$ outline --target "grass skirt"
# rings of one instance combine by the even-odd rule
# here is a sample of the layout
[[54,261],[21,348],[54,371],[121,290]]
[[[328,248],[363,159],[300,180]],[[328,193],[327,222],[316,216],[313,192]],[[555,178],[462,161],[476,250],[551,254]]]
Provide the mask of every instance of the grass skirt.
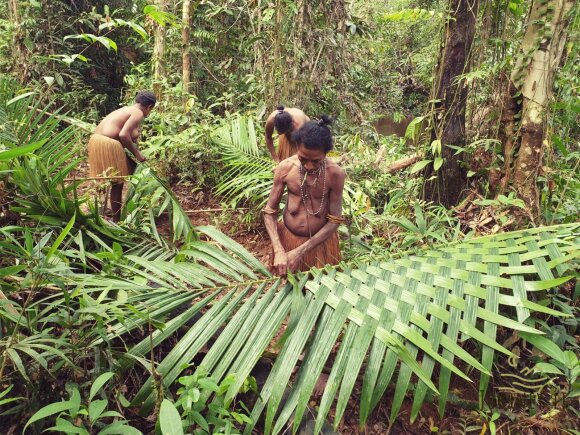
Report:
[[[99,134],[93,134],[90,138],[88,145],[88,158],[90,170],[90,177],[113,176],[125,176],[133,174],[136,165],[130,157],[126,153],[122,144],[118,141]],[[122,178],[111,180],[114,182],[123,182]]]
[[280,161],[284,160],[296,154],[296,149],[284,133],[283,135],[279,135],[278,142],[278,147],[277,154]]
[[[341,259],[338,234],[335,231],[329,238],[305,254],[302,259],[299,269],[301,271],[306,271],[313,267],[321,268],[328,264],[335,265],[339,263]],[[302,237],[294,234],[284,225],[283,221],[278,221],[278,232],[281,243],[287,253],[288,252],[300,246],[310,239],[307,237]],[[271,260],[273,262],[273,254]]]

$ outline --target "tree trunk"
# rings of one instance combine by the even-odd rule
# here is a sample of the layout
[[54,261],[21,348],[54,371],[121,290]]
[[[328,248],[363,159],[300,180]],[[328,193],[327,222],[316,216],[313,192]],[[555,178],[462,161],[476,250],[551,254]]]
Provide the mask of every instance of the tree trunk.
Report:
[[[165,27],[160,25],[159,23],[155,23],[153,56],[154,80],[153,88],[157,98],[159,101],[161,98],[161,83],[165,76],[164,58],[165,50],[165,38],[166,32]],[[165,12],[167,9],[166,0],[155,0],[155,3],[159,10]]]
[[504,165],[502,177],[499,183],[499,188],[497,193],[504,193],[512,177],[512,172],[514,152],[516,145],[515,141],[516,137],[515,121],[516,117],[520,110],[515,98],[517,91],[511,80],[505,77],[507,84],[503,98],[503,105],[501,112],[499,134],[498,136],[503,146]]
[[19,0],[9,0],[9,11],[12,24],[14,28],[12,35],[12,51],[14,60],[13,65],[14,69],[19,68],[17,73],[20,83],[24,83],[26,81],[27,71],[27,64],[25,61],[25,47],[23,41],[22,26],[20,14],[20,7]]
[[[438,79],[435,85],[435,107],[434,128],[432,139],[439,139],[442,145],[441,150],[441,156],[444,160],[443,164],[436,173],[436,180],[426,182],[424,193],[425,199],[450,207],[457,204],[467,183],[466,170],[460,166],[459,157],[454,155],[456,151],[446,145],[452,145],[461,147],[465,146],[465,117],[467,94],[467,89],[462,82],[457,81],[458,76],[469,71],[469,60],[472,43],[474,38],[476,18],[478,12],[479,0],[450,0],[450,15],[446,25],[445,34],[445,40],[438,72]],[[425,175],[432,175],[434,169],[430,168]]]
[[574,0],[551,0],[541,2],[537,0],[533,3],[528,25],[522,44],[522,54],[518,59],[511,78],[517,88],[521,90],[523,99],[521,133],[521,142],[513,173],[513,185],[518,195],[525,203],[534,218],[539,217],[539,191],[537,185],[537,178],[542,166],[542,159],[544,151],[544,137],[547,106],[552,96],[552,89],[555,72],[560,62],[567,37],[568,13],[574,5]]
[[191,72],[191,59],[190,48],[191,14],[191,0],[183,0],[182,11],[182,81],[184,94],[188,94],[190,92]]

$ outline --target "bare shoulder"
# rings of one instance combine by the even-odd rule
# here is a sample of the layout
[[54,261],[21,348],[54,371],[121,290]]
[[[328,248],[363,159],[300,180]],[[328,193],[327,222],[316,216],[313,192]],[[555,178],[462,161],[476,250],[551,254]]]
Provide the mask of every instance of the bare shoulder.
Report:
[[278,110],[274,110],[274,112],[273,110],[267,118],[267,121],[272,121],[276,115],[276,114],[280,112]]
[[144,117],[144,115],[142,111],[137,107],[131,106],[129,106],[124,109],[128,109],[127,113],[131,114],[129,115],[131,116],[139,119],[143,119]]
[[285,179],[292,170],[298,164],[298,160],[296,156],[292,156],[282,161],[275,167],[275,174],[276,178],[280,178]]
[[330,159],[327,159],[327,169],[332,180],[341,181],[345,180],[346,174],[346,173],[344,169],[336,163]]
[[298,108],[286,108],[285,110],[291,114],[294,119],[299,120],[305,122],[309,120],[308,116],[300,109]]

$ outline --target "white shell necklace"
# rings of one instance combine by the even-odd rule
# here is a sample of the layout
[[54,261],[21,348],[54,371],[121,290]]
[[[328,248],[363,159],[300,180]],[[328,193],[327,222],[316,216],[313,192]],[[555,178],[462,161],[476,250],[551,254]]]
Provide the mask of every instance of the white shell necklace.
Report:
[[[324,159],[318,169],[316,173],[316,177],[312,184],[308,184],[307,179],[308,173],[303,167],[301,163],[299,167],[300,187],[302,201],[304,205],[306,211],[308,215],[317,216],[323,209],[325,200],[326,192],[326,183],[327,179],[326,164],[326,159]],[[315,212],[308,209],[307,200],[310,198],[312,204],[312,199],[309,188],[318,184],[319,180],[321,174],[322,174],[323,182],[322,196],[319,209]],[[304,185],[307,185],[305,190]]]

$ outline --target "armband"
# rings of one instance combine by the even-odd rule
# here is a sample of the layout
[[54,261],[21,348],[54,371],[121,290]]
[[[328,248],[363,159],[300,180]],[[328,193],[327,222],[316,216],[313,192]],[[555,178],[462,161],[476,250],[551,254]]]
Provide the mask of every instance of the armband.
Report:
[[345,218],[341,216],[336,216],[329,214],[327,214],[326,217],[327,222],[337,224],[339,225],[344,223],[345,222]]
[[270,215],[278,215],[279,211],[278,210],[273,208],[268,205],[267,205],[263,208],[262,212],[265,214]]

